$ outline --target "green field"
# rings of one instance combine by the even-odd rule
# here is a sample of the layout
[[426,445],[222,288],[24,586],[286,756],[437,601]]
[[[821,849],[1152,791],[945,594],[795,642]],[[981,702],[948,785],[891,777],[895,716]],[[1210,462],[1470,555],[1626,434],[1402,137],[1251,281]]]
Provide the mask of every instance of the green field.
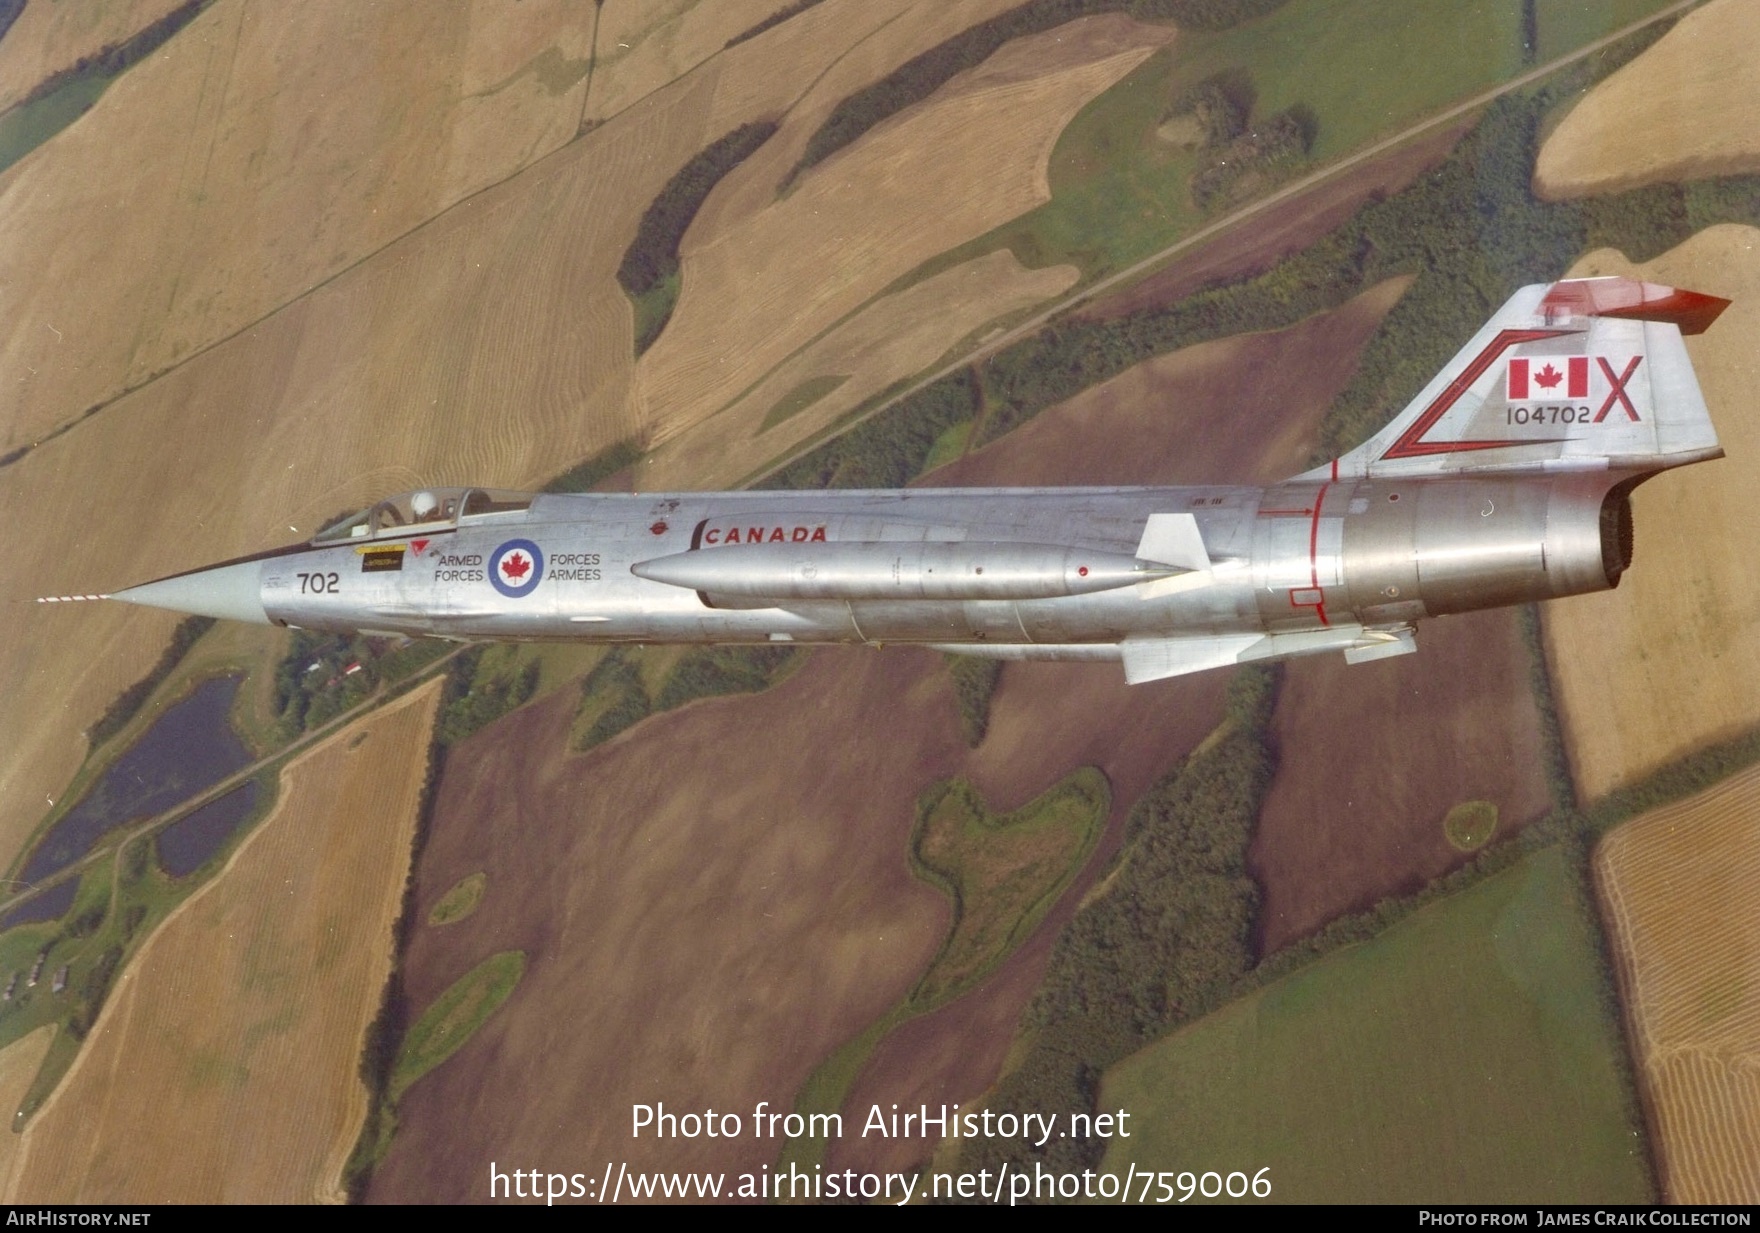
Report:
[[486,887],[486,873],[476,872],[463,878],[446,892],[435,904],[428,914],[428,924],[437,926],[455,923],[471,915],[479,905]]
[[[922,796],[911,846],[912,872],[948,895],[955,909],[948,936],[913,990],[819,1065],[796,1096],[795,1110],[803,1114],[837,1112],[875,1047],[894,1027],[951,1001],[987,977],[1030,936],[1087,863],[1104,828],[1111,804],[1111,786],[1098,768],[1082,766],[1020,809],[1005,815],[991,812],[973,786],[960,778],[936,785]],[[781,1159],[804,1169],[820,1163],[825,1140],[808,1137],[792,1140]]]
[[955,922],[942,948],[908,1001],[914,1010],[941,1004],[973,987],[1033,931],[1083,867],[1098,840],[1109,811],[1111,795],[1105,776],[1096,768],[1084,766],[1020,810],[1004,815],[991,813],[970,783],[962,779],[939,785],[922,799],[912,846],[913,872],[949,895],[956,907]]
[[389,1084],[389,1098],[394,1101],[415,1082],[462,1047],[482,1024],[504,1003],[522,977],[525,967],[525,953],[517,950],[491,955],[456,981],[434,1001],[408,1031],[401,1048]]
[[1472,800],[1454,806],[1444,818],[1444,833],[1449,843],[1459,851],[1472,852],[1484,846],[1495,832],[1499,814],[1494,803],[1481,800]]
[[1294,0],[1261,19],[1218,32],[1187,31],[1083,109],[1060,136],[1049,167],[1054,200],[1002,228],[926,264],[910,281],[1005,245],[1031,267],[1075,261],[1090,279],[1122,268],[1173,242],[1203,221],[1187,187],[1202,155],[1163,140],[1155,133],[1170,103],[1198,83],[1227,70],[1246,71],[1255,89],[1254,124],[1298,104],[1311,109],[1318,122],[1307,166],[1318,167],[1665,7],[1667,0],[1618,0],[1587,6],[1565,0],[1537,0],[1537,46],[1530,58],[1523,49],[1522,0],[1455,0],[1446,4],[1400,4],[1390,0]]
[[1113,1140],[1105,1169],[1255,1171],[1268,1166],[1275,1200],[1291,1202],[1654,1202],[1655,1192],[1596,940],[1593,911],[1561,848],[1552,848],[1403,920],[1372,941],[1336,953],[1139,1052],[1107,1071],[1097,1108],[1131,1112],[1131,1138]]
[[826,375],[812,378],[791,389],[770,409],[758,430],[760,434],[793,417],[834,391],[850,379],[848,375]]

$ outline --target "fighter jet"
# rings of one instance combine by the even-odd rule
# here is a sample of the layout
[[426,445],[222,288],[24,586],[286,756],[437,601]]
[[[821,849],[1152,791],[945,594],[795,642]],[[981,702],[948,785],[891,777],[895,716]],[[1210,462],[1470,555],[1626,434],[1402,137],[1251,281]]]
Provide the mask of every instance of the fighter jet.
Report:
[[430,488],[383,500],[297,544],[139,585],[102,597],[181,612],[306,629],[485,640],[657,643],[902,643],[1000,659],[1117,660],[1132,684],[1244,662],[1337,651],[1353,664],[1413,652],[1415,623],[1426,618],[1614,588],[1633,558],[1632,489],[1662,470],[1722,456],[1681,336],[1707,329],[1728,301],[1622,277],[1531,285],[1515,294],[1410,405],[1362,447],[1273,487],[1000,488],[599,495],[514,493],[487,488]]

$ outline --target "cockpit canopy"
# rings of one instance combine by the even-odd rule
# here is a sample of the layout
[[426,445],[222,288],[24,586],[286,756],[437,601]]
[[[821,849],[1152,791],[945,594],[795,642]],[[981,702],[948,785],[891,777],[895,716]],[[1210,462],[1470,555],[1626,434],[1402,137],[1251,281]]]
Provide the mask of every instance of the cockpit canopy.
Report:
[[482,488],[425,488],[386,499],[360,512],[329,525],[312,539],[313,545],[403,535],[418,530],[436,530],[521,513],[528,509],[534,499],[533,494]]

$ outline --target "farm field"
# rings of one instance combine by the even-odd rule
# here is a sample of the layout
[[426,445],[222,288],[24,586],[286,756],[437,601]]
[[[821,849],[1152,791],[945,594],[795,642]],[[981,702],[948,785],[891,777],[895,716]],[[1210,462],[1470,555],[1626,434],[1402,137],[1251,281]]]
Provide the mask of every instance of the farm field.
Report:
[[[726,409],[659,447],[639,468],[643,488],[734,487],[798,445],[813,438],[864,401],[897,382],[933,366],[953,342],[1010,313],[1029,308],[1070,288],[1079,274],[1072,265],[1025,270],[1011,252],[1001,251],[977,258],[874,302],[776,367]],[[794,414],[778,419],[789,394],[822,380],[832,387]]]
[[[1225,677],[1199,677],[1121,693],[1116,664],[1009,664],[982,745],[966,749],[941,657],[893,647],[883,652],[824,649],[769,693],[702,701],[655,718],[582,756],[567,752],[574,693],[564,689],[469,739],[450,755],[430,843],[418,869],[418,904],[431,905],[470,874],[486,873],[484,896],[468,920],[415,935],[404,974],[412,1005],[426,1005],[484,954],[519,949],[530,957],[521,986],[469,1044],[412,1087],[398,1108],[399,1132],[369,1194],[375,1200],[474,1193],[465,1166],[487,1149],[630,1153],[674,1167],[687,1157],[710,1167],[754,1166],[773,1157],[764,1146],[729,1140],[631,1144],[623,1118],[603,1113],[638,1100],[714,1100],[719,1107],[789,1106],[808,1072],[911,991],[947,934],[942,897],[911,878],[905,861],[916,795],[935,781],[964,774],[993,811],[1017,810],[1080,765],[1097,765],[1113,788],[1113,808],[1100,850],[1030,939],[974,990],[881,1041],[845,1103],[961,1099],[991,1082],[1056,932],[1117,842],[1117,824],[1141,792],[1217,724]],[[1217,342],[1153,362],[1146,397],[1092,391],[956,464],[961,483],[1201,481],[1299,469],[1317,424],[1362,343],[1402,288],[1397,281],[1281,334]],[[829,1158],[836,1168],[862,1163],[840,1152],[921,1152],[923,1144],[849,1140]],[[849,733],[888,732],[885,754]],[[1237,374],[1244,366],[1265,382],[1243,390]],[[1219,432],[1250,417],[1258,432]],[[587,1025],[559,1035],[555,1023]]]
[[[174,618],[101,606],[17,609],[36,592],[100,590],[300,537],[329,516],[387,491],[444,481],[532,487],[613,443],[660,448],[633,472],[641,488],[732,483],[969,339],[1072,285],[1077,269],[997,247],[923,270],[1052,191],[1066,119],[1174,38],[1171,29],[1105,17],[1015,44],[775,195],[776,176],[838,97],[1012,0],[878,6],[833,0],[725,52],[722,43],[787,0],[489,2],[416,16],[273,14],[221,0],[191,29],[177,96],[132,73],[116,88],[155,123],[109,116],[106,141],[182,142],[181,122],[214,138],[212,166],[182,145],[183,176],[133,187],[95,162],[159,214],[150,255],[129,248],[151,229],[126,218],[113,252],[88,238],[134,206],[102,196],[30,224],[59,264],[0,363],[24,393],[0,428],[0,514],[14,527],[0,591],[24,635],[0,653],[0,692],[56,702],[0,719],[0,848],[15,849],[79,761],[81,729],[155,657]],[[669,1167],[752,1167],[775,1160],[775,1143],[629,1141],[628,1104],[788,1108],[813,1068],[922,980],[948,930],[945,903],[908,878],[909,804],[927,783],[963,775],[995,813],[1016,809],[1078,766],[1097,765],[1115,789],[1096,862],[1117,848],[1117,821],[1147,785],[1215,725],[1223,679],[1123,690],[1116,665],[1011,664],[982,746],[966,749],[942,660],[923,652],[815,652],[766,695],[696,701],[585,754],[569,751],[578,677],[600,654],[571,647],[505,655],[544,670],[534,704],[454,747],[417,889],[421,913],[467,883],[471,909],[440,929],[417,924],[405,972],[412,1019],[487,955],[527,957],[476,1034],[400,1093],[402,1123],[372,1197],[480,1199],[481,1160],[522,1153],[545,1166],[607,1156]],[[1165,482],[1280,478],[1309,460],[1321,417],[1402,281],[1292,329],[1162,356],[965,458],[963,432],[944,437],[933,482]],[[1503,834],[1526,819],[1525,719],[1475,708],[1470,681],[1504,704],[1525,674],[1507,630],[1465,623],[1425,646],[1456,687],[1413,697],[1412,663],[1289,676],[1287,749],[1302,746],[1363,672],[1384,683],[1356,719],[1369,748],[1421,741],[1432,764],[1450,739],[1499,766],[1491,787],[1470,772],[1375,801],[1386,820],[1368,847],[1329,846],[1344,906],[1453,862],[1441,818],[1460,799],[1497,796]],[[1054,937],[1094,878],[1093,861],[1004,961],[948,1005],[880,1041],[845,1103],[960,1099],[992,1081]],[[57,1187],[150,1167],[101,1154],[150,1109],[133,1089],[82,1139],[61,1102],[93,1093],[201,964],[144,966],[229,901],[211,886],[148,944],[73,1076],[37,1119],[39,1173]],[[688,235],[681,312],[642,360],[632,359],[629,307],[610,274],[652,193],[693,153],[740,123],[781,115],[782,131],[720,186]],[[304,1197],[330,1197],[363,1103],[352,1085],[350,1105],[280,1129],[302,1136]],[[274,58],[322,59],[319,29],[350,44],[299,87],[325,96],[296,140],[261,91]],[[162,1103],[213,1074],[210,1053],[175,1057],[175,1032],[136,1084]],[[1341,766],[1290,781],[1286,822],[1304,796],[1343,801],[1327,842],[1344,835],[1362,783]],[[1283,833],[1287,921],[1345,910],[1298,887],[1320,840]],[[456,54],[407,70],[407,98],[347,95],[377,64],[432,41]],[[349,927],[368,928],[404,865],[356,861]],[[66,197],[84,181],[34,170],[83,149],[58,140],[0,178],[0,221],[27,173]],[[107,261],[137,273],[118,299],[65,328],[66,285],[111,286]],[[288,197],[211,178],[260,174],[236,157],[252,141],[285,166]],[[266,661],[284,636],[246,628],[197,654]],[[1284,215],[1241,260],[1260,260],[1313,221]],[[356,792],[375,738],[326,773]],[[235,1007],[268,1037],[286,1014],[247,996]],[[912,1164],[923,1145],[891,1143],[852,1152]],[[381,784],[420,761],[415,745],[374,766]],[[91,413],[80,391],[114,378],[126,391]],[[349,221],[369,201],[406,219]],[[865,245],[880,207],[896,235]],[[260,722],[265,680],[239,708]],[[212,1127],[234,1116],[203,1090]],[[308,806],[315,793],[288,791],[282,812]],[[1342,188],[1315,209],[1347,209]]]
[[1714,0],[1684,17],[1670,32],[1637,59],[1595,86],[1559,123],[1543,145],[1535,170],[1535,188],[1552,199],[1607,192],[1648,184],[1760,170],[1760,67],[1749,52],[1760,37],[1760,7],[1740,0]]
[[[966,762],[965,774],[997,808],[1024,802],[1075,766],[1098,765],[1113,786],[1113,817],[1095,858],[1038,931],[973,992],[895,1029],[878,1043],[845,1100],[845,1119],[876,1103],[909,1106],[964,1100],[981,1092],[996,1076],[1049,955],[1050,945],[1119,844],[1122,820],[1144,791],[1218,724],[1227,674],[1206,674],[1119,692],[1117,664],[1016,663],[1006,666],[992,701],[987,735]],[[1152,360],[1043,413],[1028,424],[922,480],[935,485],[1253,482],[1286,476],[1304,466],[1319,419],[1351,372],[1359,349],[1405,286],[1396,279],[1341,307],[1284,331],[1202,344]],[[904,1169],[925,1160],[933,1144],[918,1140],[846,1139],[828,1152],[828,1167]]]
[[[1516,75],[1523,66],[1520,0],[1474,0],[1415,11],[1380,0],[1343,0],[1339,3],[1296,0],[1258,21],[1213,34],[1194,34],[1180,56],[1176,85],[1181,88],[1229,67],[1246,66],[1259,88],[1258,110],[1267,116],[1302,102],[1316,111],[1321,127],[1313,152],[1318,159],[1335,157],[1385,130]],[[1537,0],[1538,43],[1532,63],[1544,62],[1665,7],[1666,0],[1614,0],[1588,13],[1568,0]],[[1409,71],[1415,60],[1424,63],[1424,72]]]
[[[946,895],[954,918],[942,946],[909,994],[827,1057],[804,1082],[794,1101],[795,1110],[810,1114],[844,1112],[846,1125],[860,1125],[867,1106],[849,1107],[849,1086],[861,1073],[877,1043],[911,1019],[958,998],[987,979],[1038,927],[1086,866],[1110,814],[1110,790],[1104,776],[1094,767],[1080,767],[1040,797],[1005,815],[992,811],[964,778],[932,786],[919,801],[909,854],[914,874]],[[816,1136],[788,1144],[781,1158],[798,1168],[821,1167],[828,1149],[844,1156],[842,1140]]]
[[1589,254],[1573,268],[1573,275],[1625,274],[1731,298],[1733,304],[1710,330],[1686,341],[1726,458],[1651,480],[1633,494],[1636,545],[1633,565],[1616,591],[1555,601],[1544,608],[1543,626],[1574,775],[1581,796],[1594,798],[1708,742],[1730,736],[1760,721],[1760,577],[1748,565],[1760,551],[1760,532],[1747,512],[1760,475],[1760,378],[1752,359],[1752,341],[1760,324],[1760,230],[1727,225],[1708,229],[1651,262],[1636,267],[1611,251]]
[[[514,177],[466,201],[258,323],[84,420],[5,467],[0,512],[18,533],[8,540],[0,603],[121,585],[290,541],[344,508],[429,481],[537,487],[571,461],[640,434],[630,408],[631,311],[612,274],[642,210],[673,171],[706,142],[735,125],[779,109],[847,49],[833,41],[801,41],[786,22],[767,37],[740,44]],[[61,791],[83,754],[79,733],[159,655],[174,619],[88,605],[22,611],[19,637],[0,652],[0,690],[11,696],[55,696],[62,704],[37,715],[14,709],[0,719],[0,850],[13,851],[38,821],[39,803]],[[112,231],[100,252],[88,241],[105,231],[102,199],[33,231],[14,220],[5,252],[56,251],[56,285],[66,291],[98,277],[130,242]],[[0,214],[53,188],[53,176],[104,175],[105,162],[65,143],[99,117],[97,112],[0,178]],[[102,304],[81,305],[82,334],[129,351],[135,323]],[[56,423],[81,416],[84,397],[65,390],[47,402]],[[165,56],[235,7],[221,3],[169,44]],[[47,322],[31,317],[7,337],[56,339]],[[46,531],[73,522],[93,528],[73,541]],[[54,227],[80,227],[79,244],[57,247]],[[151,81],[131,72],[103,102],[108,107],[125,83],[142,92]],[[149,151],[114,131],[105,150]],[[889,54],[905,57],[921,49],[900,33]],[[39,366],[22,355],[0,358],[12,372]],[[133,304],[141,289],[117,286],[115,305]],[[92,523],[91,497],[105,493],[101,522]],[[788,57],[791,73],[775,73],[775,56]],[[96,357],[83,353],[82,372],[96,371]]]
[[919,823],[913,851],[919,877],[945,890],[958,912],[956,924],[911,999],[925,1005],[941,1003],[971,987],[1024,939],[1080,871],[1097,840],[1110,805],[1110,792],[1103,776],[1092,768],[1081,768],[1042,797],[1006,815],[992,812],[966,781],[954,780],[937,799],[932,793],[919,804]]
[[1760,880],[1760,769],[1749,769],[1686,801],[1647,813],[1613,830],[1596,853],[1596,875],[1620,966],[1622,990],[1658,1148],[1664,1190],[1672,1202],[1693,1204],[1751,1204],[1760,1202],[1760,910],[1753,890]]
[[[917,105],[805,174],[788,194],[749,214],[700,216],[681,248],[682,290],[672,320],[637,366],[636,406],[649,443],[657,446],[728,402],[790,355],[933,255],[979,235],[1049,199],[1046,165],[1054,142],[1076,111],[1172,37],[1172,30],[1108,14],[1012,42]],[[755,161],[729,181],[756,175],[767,164]]]
[[1338,308],[1282,330],[1208,341],[1152,358],[1045,411],[1008,435],[924,476],[923,483],[936,486],[1259,483],[1277,482],[1304,469],[1317,442],[1319,423],[1332,399],[1354,374],[1359,351],[1408,285],[1405,279],[1389,279]]
[[584,70],[588,50],[595,51],[591,85],[578,109],[582,126],[601,124],[721,51],[727,41],[758,23],[782,6],[772,0],[665,0],[661,3],[610,2],[598,6],[594,15],[581,0],[559,0],[561,9],[578,13],[587,36],[597,31],[596,45],[583,40],[569,61]]
[[1372,941],[1335,953],[1143,1049],[1106,1072],[1097,1107],[1131,1111],[1131,1138],[1114,1140],[1102,1167],[1123,1175],[1128,1169],[1255,1170],[1268,1165],[1274,1202],[1649,1202],[1652,1188],[1620,1062],[1624,1047],[1597,970],[1594,910],[1556,847],[1412,915]]
[[[293,300],[468,196],[511,175],[575,137],[592,9],[483,0],[459,7],[306,5],[267,10],[235,0],[220,0],[152,56],[118,79],[85,117],[0,177],[0,269],[24,310],[0,350],[5,370],[31,377],[15,386],[0,433],[0,452],[30,443]],[[583,74],[548,79],[537,66],[579,41]]]
[[[905,858],[919,788],[955,773],[962,743],[941,657],[925,652],[817,651],[783,683],[762,694],[708,699],[657,716],[629,735],[577,756],[568,751],[571,690],[531,704],[452,749],[439,787],[433,829],[417,871],[417,902],[426,903],[472,872],[486,872],[485,893],[472,916],[445,929],[418,929],[405,954],[404,981],[412,1007],[426,1007],[485,955],[520,949],[528,958],[518,988],[464,1047],[409,1088],[398,1106],[399,1130],[369,1189],[370,1200],[460,1201],[480,1197],[479,1162],[490,1158],[585,1159],[612,1153],[636,1167],[758,1169],[782,1144],[748,1137],[687,1140],[630,1139],[629,1105],[639,1102],[749,1110],[761,1099],[783,1110],[816,1063],[908,992],[945,939],[949,915],[944,897],[912,876]],[[888,741],[851,741],[849,734],[884,732]]]
[[1305,936],[1342,914],[1368,909],[1384,898],[1409,894],[1471,858],[1449,842],[1444,824],[1451,807],[1478,798],[1497,805],[1501,838],[1550,809],[1539,715],[1530,684],[1530,656],[1514,609],[1455,615],[1420,627],[1418,654],[1353,667],[1335,655],[1300,659],[1286,665],[1273,731],[1284,756],[1261,811],[1250,852],[1250,867],[1264,894],[1257,931],[1261,958]]
[[[7,1121],[14,1121],[12,1114],[24,1098],[51,1045],[56,1029],[55,1025],[44,1025],[0,1050],[0,1109],[8,1110]],[[0,1142],[0,1195],[12,1194],[12,1182],[19,1159],[20,1135],[8,1133]]]
[[[168,917],[121,976],[82,1053],[57,1091],[23,1130],[9,1202],[339,1202],[340,1173],[366,1114],[366,1096],[358,1074],[362,1042],[391,968],[392,928],[402,902],[402,879],[387,874],[408,862],[439,685],[434,682],[360,721],[288,764],[280,803],[216,878]],[[177,1109],[177,1134],[142,1133],[162,1121],[165,1108]]]
[[1536,56],[1523,59],[1521,0],[1471,0],[1447,5],[1395,6],[1384,0],[1293,0],[1264,17],[1220,32],[1184,31],[1171,51],[1158,54],[1084,109],[1059,139],[1049,167],[1053,201],[972,245],[977,251],[1004,243],[1038,262],[1077,259],[1089,276],[1124,267],[1199,225],[1205,216],[1193,203],[1188,184],[1200,156],[1157,135],[1169,101],[1220,72],[1244,73],[1252,79],[1255,123],[1296,106],[1308,108],[1315,123],[1306,165],[1327,162],[1663,7],[1667,0],[1622,0],[1588,9],[1559,0],[1538,0]]
[[183,0],[125,0],[119,3],[92,5],[27,3],[0,41],[0,112],[14,106],[45,79],[108,46],[120,43],[179,6]]
[[1222,239],[1196,247],[1122,290],[1102,297],[1076,310],[1079,316],[1105,320],[1126,316],[1141,309],[1171,304],[1207,286],[1253,277],[1331,233],[1377,194],[1393,196],[1446,158],[1475,121],[1473,117],[1395,148],[1265,211],[1230,229]]

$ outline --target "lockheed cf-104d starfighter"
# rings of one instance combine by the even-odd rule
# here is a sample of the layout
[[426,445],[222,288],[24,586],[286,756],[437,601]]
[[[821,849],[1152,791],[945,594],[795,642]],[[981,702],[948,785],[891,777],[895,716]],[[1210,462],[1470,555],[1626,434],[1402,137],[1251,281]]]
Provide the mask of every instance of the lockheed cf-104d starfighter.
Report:
[[380,502],[296,545],[134,586],[106,598],[197,614],[315,630],[435,636],[460,640],[572,640],[647,643],[906,643],[1001,659],[1120,659],[1127,681],[1140,682],[1243,662],[1336,650],[1353,663],[1411,652],[1419,619],[1613,588],[1632,558],[1631,490],[1660,471],[1722,455],[1681,336],[1706,329],[1727,301],[1623,278],[1566,280],[1521,289],[1398,417],[1357,450],[1275,486],[684,493],[656,495],[524,494],[481,488],[430,488]]

